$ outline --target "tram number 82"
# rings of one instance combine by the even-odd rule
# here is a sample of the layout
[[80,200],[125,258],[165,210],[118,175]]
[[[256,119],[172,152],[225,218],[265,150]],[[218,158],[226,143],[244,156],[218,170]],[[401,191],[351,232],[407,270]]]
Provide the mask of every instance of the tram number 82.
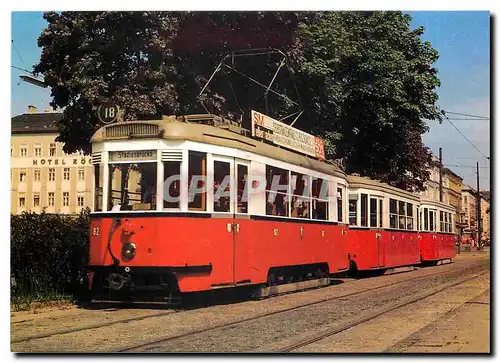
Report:
[[95,226],[92,229],[92,235],[95,236],[99,236],[100,232],[100,231],[99,227]]

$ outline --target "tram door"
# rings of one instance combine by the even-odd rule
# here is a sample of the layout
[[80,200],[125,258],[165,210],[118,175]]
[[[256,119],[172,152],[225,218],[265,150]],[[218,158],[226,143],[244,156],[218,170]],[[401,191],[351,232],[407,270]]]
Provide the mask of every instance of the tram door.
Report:
[[234,261],[233,266],[234,280],[235,284],[245,284],[250,283],[249,254],[251,235],[251,229],[249,207],[249,196],[248,191],[249,187],[245,188],[246,182],[249,176],[249,162],[235,158],[234,161],[234,174],[235,179],[234,186],[235,186],[233,204],[234,202],[234,224],[236,227],[233,234],[233,239]]
[[385,244],[383,239],[382,208],[382,199],[371,197],[369,203],[370,209],[370,228],[376,228],[376,239],[377,261],[377,266],[384,266],[385,260]]
[[213,205],[213,212],[212,217],[222,222],[217,224],[225,229],[217,244],[219,248],[217,257],[222,274],[226,283],[240,285],[250,283],[250,277],[248,255],[248,244],[251,234],[249,219],[249,205],[247,196],[248,192],[245,188],[245,183],[249,174],[249,162],[231,157],[213,155],[213,193],[210,198]]

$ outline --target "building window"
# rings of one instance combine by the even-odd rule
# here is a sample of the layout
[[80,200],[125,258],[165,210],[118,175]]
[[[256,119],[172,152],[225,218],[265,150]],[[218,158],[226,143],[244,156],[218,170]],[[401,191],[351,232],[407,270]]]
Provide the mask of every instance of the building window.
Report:
[[39,207],[40,205],[40,195],[37,193],[36,192],[33,196],[33,207]]
[[19,197],[19,206],[22,208],[26,207],[25,206],[25,196],[23,195]]
[[55,168],[50,168],[49,171],[49,181],[55,181]]
[[85,170],[83,169],[79,169],[78,172],[78,180],[82,181],[85,180]]
[[63,192],[63,206],[69,206],[69,192]]
[[79,195],[78,197],[77,195],[77,203],[78,207],[83,207],[84,205],[84,197],[83,195]]
[[36,144],[35,147],[35,157],[40,157],[42,154],[42,146],[40,144]]
[[55,204],[55,197],[54,192],[49,192],[48,195],[48,205],[50,206],[54,206]]
[[49,149],[49,155],[52,156],[56,156],[56,145],[55,143],[51,143]]
[[21,170],[20,173],[20,179],[19,177],[20,182],[25,182],[26,180],[26,170]]
[[39,169],[34,169],[34,180],[35,182],[40,181],[41,175],[41,170]]
[[23,157],[27,157],[27,153],[28,147],[26,144],[22,144],[24,145],[21,145],[20,150],[20,156]]
[[70,180],[70,168],[64,168],[63,175],[63,179],[66,180]]

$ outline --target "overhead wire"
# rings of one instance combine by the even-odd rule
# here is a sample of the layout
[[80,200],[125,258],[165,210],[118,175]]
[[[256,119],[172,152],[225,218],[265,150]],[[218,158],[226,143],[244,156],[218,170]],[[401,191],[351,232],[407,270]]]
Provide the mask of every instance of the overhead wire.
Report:
[[489,117],[475,115],[463,113],[460,113],[448,111],[443,110],[444,113],[446,114],[450,114],[464,116],[476,118],[481,119],[485,119],[489,120]]
[[444,115],[445,117],[448,121],[466,141],[472,146],[488,160],[489,160],[489,157],[484,154],[475,144],[466,137],[446,115],[445,113]]

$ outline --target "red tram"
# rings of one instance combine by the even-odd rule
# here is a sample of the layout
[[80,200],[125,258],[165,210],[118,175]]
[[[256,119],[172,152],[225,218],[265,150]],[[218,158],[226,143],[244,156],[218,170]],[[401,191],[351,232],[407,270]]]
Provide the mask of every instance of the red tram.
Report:
[[246,285],[272,284],[289,279],[317,278],[348,269],[347,248],[347,183],[345,173],[335,165],[244,136],[241,129],[234,131],[212,125],[220,118],[210,115],[193,115],[180,118],[166,117],[162,120],[119,123],[105,126],[96,132],[92,140],[95,175],[95,208],[91,216],[90,257],[90,286],[95,295],[155,289],[167,293],[190,292]]
[[420,247],[418,237],[416,218],[418,207],[419,198],[413,194],[370,179],[357,176],[348,176],[349,192],[349,234],[348,243],[351,268],[356,271],[377,271],[382,274],[387,268],[420,264]]
[[456,256],[456,246],[457,238],[454,232],[456,209],[452,206],[439,202],[428,200],[422,200],[419,209],[419,233],[421,257],[422,261],[426,264],[434,264],[440,261],[452,259]]
[[[266,286],[299,280],[317,279],[354,268],[382,272],[391,267],[411,265],[454,257],[451,210],[444,205],[420,204],[417,196],[379,182],[357,176],[347,176],[337,164],[323,161],[322,144],[312,136],[296,130],[294,152],[248,136],[239,125],[214,115],[192,115],[183,117],[166,116],[161,120],[126,122],[107,125],[98,130],[92,138],[92,159],[95,171],[94,204],[90,227],[89,286],[93,297],[122,298],[149,291],[156,297],[165,297],[182,293],[241,286]],[[252,126],[271,127],[269,117]],[[442,233],[435,237],[439,219]],[[283,135],[295,132],[288,126]],[[421,234],[417,231],[419,212]]]

